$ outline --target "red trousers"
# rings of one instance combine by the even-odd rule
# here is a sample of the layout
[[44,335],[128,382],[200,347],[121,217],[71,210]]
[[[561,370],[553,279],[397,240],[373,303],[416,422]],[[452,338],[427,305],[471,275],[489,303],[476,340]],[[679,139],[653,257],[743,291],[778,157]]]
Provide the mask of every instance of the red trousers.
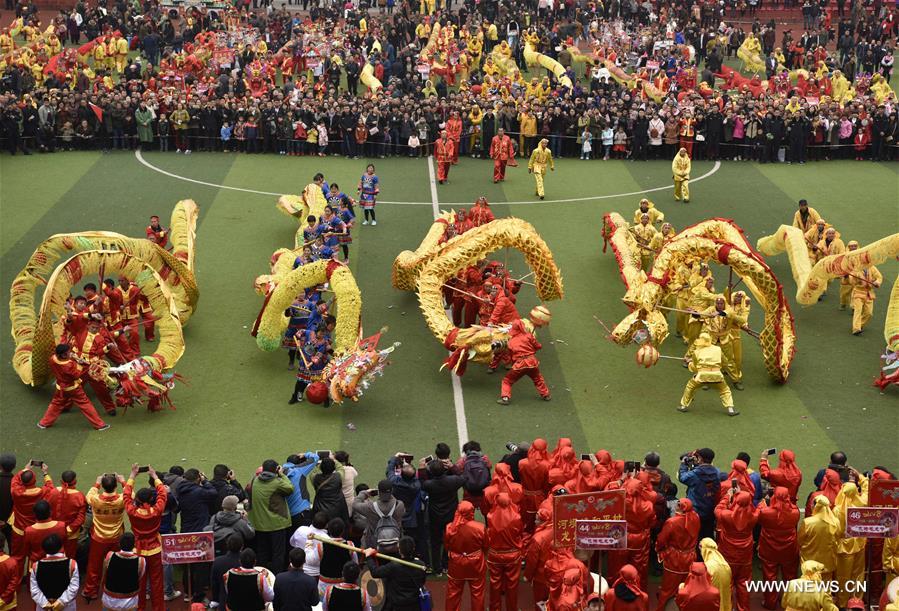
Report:
[[[778,580],[778,570],[782,576],[780,579],[785,582],[798,578],[798,558],[795,558],[790,561],[783,563],[779,561],[770,561],[761,559],[761,569],[763,581],[772,582]],[[779,592],[765,590],[763,597],[763,606],[767,609],[776,609],[781,595]]]
[[125,319],[124,325],[129,331],[127,342],[129,353],[133,356],[130,358],[135,358],[140,355],[140,339],[139,318],[132,318],[130,319]]
[[452,317],[454,325],[461,328],[467,328],[472,326],[477,321],[478,305],[473,301],[467,301],[463,299],[454,298],[452,302]]
[[57,389],[44,415],[40,421],[41,426],[49,427],[53,425],[63,410],[69,408],[73,405],[77,406],[85,417],[95,429],[105,426],[104,422],[97,413],[95,408],[80,385],[74,389],[68,391]]
[[70,559],[75,559],[76,557],[78,546],[78,537],[67,539],[64,543],[64,552],[66,556]]
[[81,377],[90,387],[106,412],[109,413],[115,410],[115,405],[108,388],[105,383],[94,379],[87,375]]
[[501,383],[501,397],[512,397],[512,385],[522,377],[527,376],[531,378],[541,397],[548,396],[550,393],[543,377],[538,368],[525,368],[521,369],[513,369],[507,372]]
[[518,611],[518,589],[521,567],[521,560],[519,556],[511,561],[495,562],[488,559],[488,564],[490,576],[490,586],[489,607],[490,611],[500,611],[502,607],[502,599],[505,598],[505,611]]
[[90,546],[87,567],[87,574],[86,578],[83,582],[83,588],[82,592],[85,597],[96,598],[98,597],[99,588],[102,571],[103,563],[108,552],[119,550],[119,539],[97,539],[92,535],[90,541]]
[[448,578],[446,599],[445,606],[446,611],[460,611],[465,584],[467,583],[469,587],[470,599],[470,607],[472,611],[484,611],[485,607],[485,594],[486,578],[482,576],[476,580],[467,580]]
[[676,596],[679,585],[685,581],[689,572],[679,572],[671,571],[666,568],[664,570],[660,587],[657,593],[657,604],[656,609],[660,610],[664,610],[665,606],[668,601]]
[[437,178],[439,182],[444,182],[448,180],[448,176],[451,164],[451,161],[438,161],[437,166]]
[[750,597],[747,587],[747,581],[752,579],[752,567],[751,563],[743,564],[731,563],[732,579],[732,590],[734,597],[734,606],[737,611],[749,611],[750,606],[749,601]]
[[146,561],[146,570],[140,584],[140,589],[138,595],[139,604],[137,608],[141,611],[146,610],[147,587],[147,579],[149,579],[150,587],[150,600],[153,611],[164,611],[166,607],[164,599],[164,586],[162,556],[161,551],[145,557]]
[[500,181],[505,179],[505,175],[507,160],[494,159],[493,178],[494,182]]
[[460,140],[456,139],[452,139],[455,145],[454,147],[452,163],[454,164],[458,163],[458,158],[460,147]]
[[692,158],[692,153],[693,145],[694,141],[692,137],[684,136],[680,136],[680,148],[686,149],[688,156]]
[[146,341],[155,341],[155,322],[152,317],[152,313],[149,313],[143,317],[144,332],[144,336]]
[[10,555],[17,560],[20,569],[24,572],[24,564],[23,559],[28,555],[28,551],[25,546],[24,534],[18,534],[17,530],[12,530],[11,537],[9,544]]
[[641,587],[644,591],[647,589],[648,575],[649,545],[649,540],[647,536],[645,545],[637,549],[618,550],[610,551],[607,558],[607,571],[614,581],[617,577],[621,568],[626,564],[630,564],[635,567],[640,576],[641,583]]

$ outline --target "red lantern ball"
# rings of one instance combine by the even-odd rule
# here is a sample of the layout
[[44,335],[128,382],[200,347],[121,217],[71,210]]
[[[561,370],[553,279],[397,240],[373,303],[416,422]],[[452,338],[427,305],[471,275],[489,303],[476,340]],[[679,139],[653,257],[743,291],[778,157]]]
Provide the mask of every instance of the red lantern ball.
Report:
[[328,385],[323,382],[314,382],[307,387],[306,392],[306,399],[313,404],[323,404],[328,397],[329,391]]

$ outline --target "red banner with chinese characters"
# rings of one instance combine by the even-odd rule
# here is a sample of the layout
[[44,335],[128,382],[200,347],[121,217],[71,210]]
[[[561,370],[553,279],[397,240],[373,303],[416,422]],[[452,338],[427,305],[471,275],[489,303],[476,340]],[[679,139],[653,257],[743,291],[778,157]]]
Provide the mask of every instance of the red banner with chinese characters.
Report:
[[620,550],[627,549],[627,523],[623,520],[576,520],[575,548],[586,550]]
[[212,562],[214,558],[214,538],[212,532],[196,532],[188,533],[162,534],[162,563],[168,565],[204,562]]
[[847,514],[845,537],[886,538],[891,538],[899,535],[899,507],[848,507]]
[[876,507],[899,507],[899,480],[884,480],[870,479],[869,500],[869,506]]
[[557,496],[553,498],[554,518],[554,546],[559,547],[569,547],[575,545],[576,533],[576,523],[580,520],[625,520],[625,495],[624,490],[610,490]]

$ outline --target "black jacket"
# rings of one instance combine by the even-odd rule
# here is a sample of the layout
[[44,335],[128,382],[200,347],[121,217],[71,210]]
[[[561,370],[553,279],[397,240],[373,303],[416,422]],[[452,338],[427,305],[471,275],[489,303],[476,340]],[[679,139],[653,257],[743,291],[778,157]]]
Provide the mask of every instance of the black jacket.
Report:
[[455,513],[458,503],[458,492],[464,482],[462,475],[445,474],[440,476],[426,480],[422,483],[422,487],[429,496],[429,515],[435,518],[451,518]]
[[[368,563],[372,577],[383,579],[385,590],[385,611],[393,609],[405,609],[418,605],[420,590],[425,583],[426,577],[425,571],[401,565],[397,563],[387,562],[379,567],[375,558],[369,558]],[[415,564],[425,565],[419,560],[414,558]]]
[[274,593],[273,606],[275,611],[311,611],[313,607],[319,603],[318,585],[315,578],[306,574],[301,570],[291,569],[277,575],[274,584]]
[[202,532],[209,522],[212,513],[211,509],[217,498],[217,490],[207,481],[199,484],[183,479],[177,486],[177,496],[180,507],[181,517],[181,532]]

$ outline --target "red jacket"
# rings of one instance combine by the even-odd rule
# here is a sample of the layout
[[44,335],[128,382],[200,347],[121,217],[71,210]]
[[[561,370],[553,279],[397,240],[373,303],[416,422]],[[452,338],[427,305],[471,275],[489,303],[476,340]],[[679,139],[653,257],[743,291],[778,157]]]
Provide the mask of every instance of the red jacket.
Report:
[[446,123],[446,129],[448,138],[454,141],[458,141],[461,139],[462,127],[463,127],[461,119],[455,118],[450,118]]
[[512,336],[508,343],[507,349],[510,352],[514,370],[531,369],[535,369],[539,367],[539,362],[535,355],[542,347],[533,334],[527,332],[524,328],[520,320],[513,322]]
[[497,294],[495,303],[489,320],[489,324],[494,325],[503,325],[510,324],[515,320],[521,318],[512,300],[500,291]]
[[[481,523],[474,520],[474,507],[468,502],[467,509],[463,507],[464,500],[457,511],[457,517],[452,524],[448,525],[444,538],[444,542],[449,558],[448,573],[451,578],[463,580],[483,580],[486,570],[486,561],[485,552],[487,544],[487,538],[486,527]],[[463,513],[465,517],[460,517],[459,512]]]
[[492,138],[490,148],[490,157],[495,160],[507,161],[513,158],[514,152],[511,140],[507,135],[501,136],[497,135]]
[[752,504],[751,496],[747,491],[742,491],[733,496],[725,496],[719,503],[715,510],[717,521],[719,550],[730,565],[751,564],[753,553],[753,529],[758,520],[758,510]]
[[520,562],[523,527],[523,523],[517,508],[511,501],[508,495],[501,492],[497,497],[495,504],[487,517],[487,555],[490,562],[504,564]]
[[439,139],[435,142],[434,149],[434,156],[439,163],[452,163],[456,146],[454,141],[448,138],[446,141]]
[[758,555],[762,561],[785,564],[799,564],[799,551],[797,535],[797,526],[800,519],[799,509],[790,499],[788,490],[784,487],[777,487],[771,501],[771,505],[760,505],[758,521],[761,526],[760,536],[758,546]]
[[108,351],[107,346],[116,342],[111,333],[106,328],[101,327],[97,333],[92,333],[86,328],[74,336],[72,346],[74,351],[82,358],[103,358]]
[[7,604],[11,603],[16,597],[16,593],[21,579],[21,571],[18,563],[15,558],[7,555],[0,551],[0,608]]
[[685,573],[689,571],[690,567],[696,556],[696,548],[699,530],[699,519],[692,507],[688,513],[676,514],[666,520],[656,539],[656,548],[659,559],[663,562],[665,569],[674,572]]
[[159,230],[154,230],[149,224],[146,229],[146,233],[147,239],[155,237],[156,244],[162,248],[166,247],[168,240],[168,233],[160,226]]
[[552,555],[554,540],[554,531],[551,524],[547,524],[546,526],[540,527],[535,531],[530,541],[526,554],[526,560],[524,572],[524,576],[527,581],[534,583],[546,583],[547,579],[545,570],[546,564]]
[[60,521],[50,519],[42,522],[37,522],[25,529],[24,538],[24,548],[28,556],[29,560],[32,566],[45,555],[42,545],[45,538],[52,534],[58,535],[62,541],[66,540],[68,536],[65,523]]
[[21,477],[23,470],[12,477],[10,489],[13,503],[13,514],[10,522],[14,532],[20,536],[24,535],[25,529],[35,523],[35,519],[33,511],[34,505],[40,500],[44,499],[49,501],[52,497],[55,489],[49,476],[45,476],[43,487],[32,486],[27,488],[22,482]]
[[482,206],[476,205],[469,210],[469,219],[475,227],[491,222],[495,220],[495,216],[488,206]]
[[56,488],[51,500],[52,514],[57,519],[65,523],[69,534],[69,538],[78,538],[81,528],[85,521],[87,505],[85,495],[76,489],[63,482],[60,487]]
[[129,479],[124,486],[123,493],[125,500],[125,509],[130,521],[132,531],[135,537],[135,550],[142,556],[151,556],[162,552],[162,543],[159,531],[161,521],[166,504],[168,494],[165,486],[160,480],[156,480],[156,500],[153,506],[142,505],[134,498],[133,481]]
[[61,359],[54,354],[49,358],[51,373],[56,380],[56,388],[59,390],[70,391],[81,385],[80,379],[85,369],[78,363],[71,359]]

